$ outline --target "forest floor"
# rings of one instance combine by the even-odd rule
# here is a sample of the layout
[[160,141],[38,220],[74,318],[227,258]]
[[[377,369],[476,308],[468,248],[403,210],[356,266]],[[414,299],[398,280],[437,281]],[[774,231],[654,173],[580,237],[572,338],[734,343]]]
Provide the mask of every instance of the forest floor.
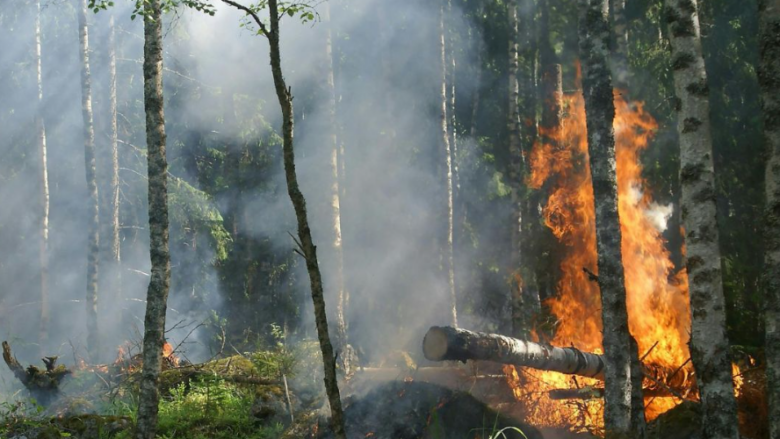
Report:
[[[315,348],[292,353],[282,348],[227,357],[201,364],[168,368],[161,376],[162,399],[159,408],[158,438],[165,439],[330,439],[327,404],[322,391],[321,369]],[[494,411],[468,390],[456,390],[420,380],[399,379],[369,384],[357,390],[346,385],[342,394],[346,409],[346,424],[350,439],[507,439],[593,439],[597,436],[582,433],[576,434],[563,430],[541,430]],[[52,439],[67,438],[90,439],[128,439],[132,438],[137,394],[137,365],[130,365],[122,379],[113,381],[103,378],[94,367],[78,371],[64,381],[59,395],[44,408],[20,389],[15,400],[0,404],[0,437],[10,439]],[[695,439],[698,431],[696,404],[686,403],[651,423],[649,439]]]

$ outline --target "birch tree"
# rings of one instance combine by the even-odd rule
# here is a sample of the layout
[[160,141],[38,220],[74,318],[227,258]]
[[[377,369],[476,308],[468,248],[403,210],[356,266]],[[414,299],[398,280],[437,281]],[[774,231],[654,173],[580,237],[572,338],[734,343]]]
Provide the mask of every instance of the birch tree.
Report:
[[82,105],[83,128],[85,159],[86,179],[89,196],[89,204],[87,264],[86,312],[87,334],[87,348],[92,361],[96,363],[99,353],[99,337],[97,311],[98,288],[99,248],[99,201],[96,171],[95,138],[94,132],[91,90],[91,80],[89,60],[89,40],[87,20],[87,0],[80,0],[78,11],[80,50]]
[[143,64],[148,174],[148,190],[151,276],[148,288],[144,325],[143,358],[136,432],[135,439],[154,439],[157,427],[159,396],[159,375],[161,371],[167,304],[171,275],[169,245],[169,232],[165,120],[163,102],[163,65],[162,0],[147,0],[143,5],[144,35],[144,57]]
[[780,437],[780,198],[780,0],[759,0],[759,37],[760,51],[759,80],[764,121],[764,135],[767,151],[766,178],[765,247],[765,261],[763,285],[766,296],[765,301],[765,351],[767,366],[767,382],[770,437]]
[[510,281],[511,289],[510,296],[507,302],[508,308],[503,314],[511,317],[511,332],[513,336],[521,338],[528,329],[523,293],[524,282],[521,275],[522,253],[522,238],[521,233],[523,218],[523,186],[522,181],[523,153],[521,145],[521,124],[519,112],[520,89],[518,80],[519,62],[519,32],[518,5],[516,0],[508,0],[507,5],[507,13],[509,24],[508,65],[508,113],[507,127],[509,135],[509,154],[510,160],[509,173],[509,181],[511,189],[512,210],[511,223],[511,258]]
[[41,306],[40,311],[39,344],[43,350],[48,340],[49,310],[48,273],[49,204],[49,193],[48,174],[46,132],[43,114],[43,93],[42,60],[41,15],[41,0],[35,0],[35,57],[37,88],[36,113],[35,118],[38,161],[40,176],[40,186],[39,190],[40,200],[40,223],[39,252],[40,274],[40,300]]
[[121,254],[119,204],[119,169],[118,146],[117,101],[117,84],[115,26],[115,20],[112,12],[109,18],[108,54],[109,58],[109,93],[110,141],[111,163],[110,192],[110,205],[111,211],[110,228],[111,234],[110,253],[115,272],[115,279],[111,286],[114,290],[114,299],[122,300]]
[[443,170],[445,193],[445,214],[447,221],[445,236],[441,247],[443,264],[447,282],[447,289],[450,300],[449,304],[451,316],[451,322],[453,326],[457,326],[457,301],[455,288],[453,236],[454,231],[453,190],[453,170],[451,145],[448,130],[449,121],[448,117],[447,68],[447,51],[445,21],[445,4],[448,0],[440,0],[439,24],[440,66],[441,87],[440,98],[441,102],[440,119],[441,130],[440,143],[443,160]]
[[681,213],[685,230],[686,260],[692,316],[691,343],[691,355],[701,396],[703,411],[703,436],[708,439],[732,439],[738,437],[738,426],[731,370],[730,351],[726,328],[725,304],[715,200],[716,194],[709,110],[709,90],[701,46],[697,0],[666,0],[665,15],[669,27],[672,50],[672,64],[677,102],[680,152]]
[[337,306],[336,313],[337,341],[345,366],[348,366],[348,356],[345,350],[348,343],[347,330],[347,325],[345,317],[345,301],[346,291],[344,273],[344,256],[341,224],[340,177],[340,155],[338,137],[337,133],[335,76],[334,71],[333,58],[332,23],[330,16],[330,3],[325,1],[323,18],[326,28],[325,48],[327,79],[327,112],[328,146],[330,150],[331,183],[330,188],[332,238],[332,247],[334,258],[336,286],[337,292]]
[[621,250],[621,233],[618,209],[615,146],[613,123],[615,112],[609,66],[609,43],[608,0],[580,0],[581,13],[579,27],[580,39],[579,43],[583,74],[583,90],[585,101],[588,146],[595,205],[598,261],[598,282],[601,292],[605,370],[605,402],[604,417],[607,438],[628,438],[631,431],[631,382],[630,359],[631,353],[626,302],[625,280]]

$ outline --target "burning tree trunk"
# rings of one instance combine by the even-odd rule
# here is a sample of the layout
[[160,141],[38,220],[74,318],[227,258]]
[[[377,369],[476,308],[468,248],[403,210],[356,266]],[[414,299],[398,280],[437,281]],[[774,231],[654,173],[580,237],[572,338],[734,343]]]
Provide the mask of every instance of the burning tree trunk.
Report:
[[98,279],[99,251],[99,202],[96,172],[96,166],[91,89],[91,82],[89,60],[89,44],[87,20],[87,0],[80,0],[79,13],[79,27],[81,74],[83,128],[85,151],[85,160],[86,178],[89,194],[89,233],[87,275],[86,314],[87,330],[87,348],[92,361],[96,361],[99,353],[99,338],[97,316]]
[[583,352],[574,348],[561,348],[541,345],[533,342],[516,339],[496,334],[479,333],[452,327],[430,327],[423,341],[423,353],[429,361],[453,361],[482,360],[563,373],[603,379],[603,375],[605,363],[600,355]]
[[608,9],[607,0],[581,0],[580,41],[580,56],[583,67],[583,90],[586,111],[588,146],[596,212],[596,225],[598,264],[598,282],[601,292],[605,373],[605,408],[604,412],[606,437],[627,437],[631,431],[631,380],[630,359],[631,353],[626,300],[625,280],[621,250],[621,231],[618,210],[615,145],[613,123],[615,112],[612,87],[608,64],[610,28],[607,15]]
[[285,81],[281,64],[280,44],[279,9],[277,0],[269,0],[270,28],[266,26],[253,9],[230,0],[223,0],[223,2],[239,9],[252,19],[269,42],[271,66],[275,89],[283,117],[283,158],[288,191],[296,215],[298,226],[299,247],[305,260],[310,281],[312,298],[320,347],[323,359],[325,385],[331,410],[331,426],[337,439],[346,439],[343,410],[336,375],[336,361],[329,333],[322,281],[316,250],[309,225],[305,199],[299,187],[295,166],[294,143],[294,116],[292,94]]
[[39,334],[39,346],[44,348],[48,339],[49,309],[48,276],[48,245],[49,223],[49,192],[48,177],[46,131],[43,115],[42,49],[41,32],[41,0],[36,0],[35,5],[35,54],[37,85],[36,125],[40,173],[40,225],[39,259],[40,263],[40,298],[41,304]]
[[443,170],[445,193],[444,211],[447,219],[447,224],[440,250],[442,254],[443,268],[446,274],[450,304],[451,320],[452,324],[457,326],[457,304],[455,288],[453,242],[453,230],[454,226],[453,205],[452,153],[448,128],[449,120],[447,115],[448,111],[447,74],[447,56],[445,26],[445,0],[440,0],[439,25],[440,53],[441,101],[441,129],[440,142],[443,159]]
[[672,49],[672,63],[678,111],[678,131],[680,139],[680,179],[682,192],[681,207],[687,253],[686,260],[692,316],[691,341],[691,356],[701,394],[703,419],[703,436],[709,439],[738,438],[736,408],[731,371],[729,344],[726,332],[726,321],[715,198],[716,194],[709,113],[708,84],[702,52],[696,0],[667,0],[665,16],[669,26]]
[[760,0],[759,5],[760,69],[759,74],[764,121],[764,135],[769,158],[766,169],[766,211],[764,287],[766,294],[766,308],[765,312],[766,338],[765,348],[767,365],[767,379],[770,437],[780,437],[780,325],[780,267],[780,97],[780,9],[780,0]]
[[159,398],[159,376],[162,364],[166,310],[171,275],[170,268],[166,144],[162,74],[163,63],[162,46],[162,5],[160,0],[150,0],[144,4],[144,103],[146,115],[146,137],[147,141],[149,219],[150,237],[151,277],[147,293],[147,304],[144,324],[143,365],[135,439],[155,439]]

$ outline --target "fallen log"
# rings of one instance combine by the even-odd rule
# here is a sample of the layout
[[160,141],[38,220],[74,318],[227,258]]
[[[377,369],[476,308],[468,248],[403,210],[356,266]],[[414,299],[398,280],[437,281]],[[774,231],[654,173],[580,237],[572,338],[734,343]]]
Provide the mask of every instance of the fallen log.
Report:
[[432,361],[452,361],[483,360],[518,366],[595,378],[603,380],[604,361],[600,355],[584,352],[572,347],[560,348],[512,338],[496,334],[480,333],[452,327],[440,327],[434,326],[429,329],[423,341],[423,351],[426,358]]

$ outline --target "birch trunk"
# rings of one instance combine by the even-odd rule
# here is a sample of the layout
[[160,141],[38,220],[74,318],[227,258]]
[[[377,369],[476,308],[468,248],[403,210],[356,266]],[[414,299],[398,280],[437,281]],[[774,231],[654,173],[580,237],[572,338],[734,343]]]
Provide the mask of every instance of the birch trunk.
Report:
[[764,131],[768,160],[766,170],[766,196],[765,265],[764,269],[765,311],[766,342],[765,347],[767,366],[769,422],[770,437],[780,437],[780,0],[760,0],[759,5],[759,35],[760,53],[759,78],[764,119]]
[[625,280],[621,252],[621,233],[617,201],[617,188],[614,133],[613,126],[615,112],[609,66],[609,43],[608,0],[580,0],[581,12],[580,25],[580,57],[583,69],[583,92],[585,99],[589,155],[596,213],[596,226],[598,261],[598,281],[601,292],[605,370],[605,408],[604,412],[606,437],[628,437],[631,432],[631,378],[630,361],[631,353],[626,302]]
[[578,350],[570,347],[564,348],[549,346],[497,334],[481,333],[458,328],[433,326],[426,334],[423,341],[423,353],[429,361],[454,361],[481,360],[551,371],[594,378],[603,379],[604,363],[602,356]]
[[455,288],[453,242],[453,228],[454,224],[453,209],[453,192],[452,159],[450,140],[448,130],[447,55],[445,25],[445,0],[440,0],[439,24],[441,89],[440,97],[441,101],[441,135],[440,139],[444,162],[444,184],[446,188],[446,202],[444,203],[447,220],[447,226],[442,250],[443,256],[443,267],[447,277],[447,286],[450,299],[451,322],[453,326],[457,326],[457,302]]
[[738,438],[738,426],[727,335],[718,228],[716,220],[716,196],[708,94],[709,90],[701,46],[699,21],[696,0],[666,0],[665,17],[669,26],[672,51],[672,63],[677,101],[680,148],[681,213],[685,231],[686,259],[692,315],[691,346],[692,361],[701,395],[703,419],[703,437],[710,439]]
[[154,439],[157,425],[159,397],[159,378],[162,362],[167,302],[171,276],[170,265],[166,145],[163,93],[163,65],[162,10],[161,0],[148,0],[144,7],[144,60],[143,64],[148,173],[148,188],[151,276],[148,287],[145,319],[144,323],[143,362],[135,439]]
[[87,0],[80,0],[79,13],[79,28],[81,73],[83,131],[85,150],[85,159],[86,179],[89,195],[89,220],[88,233],[89,239],[87,252],[87,283],[86,300],[87,348],[92,361],[97,363],[99,352],[99,339],[97,315],[98,285],[99,243],[99,201],[96,171],[96,165],[91,88],[91,81],[89,61],[89,41],[87,19]]
[[610,0],[610,15],[613,28],[613,43],[611,61],[613,80],[615,88],[624,91],[628,90],[629,69],[628,62],[628,33],[627,22],[625,14],[626,0]]
[[523,155],[521,143],[521,125],[519,113],[519,105],[520,91],[518,79],[519,63],[519,32],[518,5],[516,0],[508,0],[507,9],[509,24],[508,71],[508,116],[507,125],[509,136],[509,155],[510,159],[508,176],[511,190],[512,210],[511,222],[510,295],[507,304],[509,309],[505,311],[504,315],[511,316],[510,320],[511,334],[519,338],[524,338],[530,328],[526,316],[523,292],[524,287],[521,268],[522,260],[522,242],[521,233],[523,218],[523,203],[524,199],[522,179]]
[[109,106],[110,128],[111,168],[110,188],[111,228],[111,257],[115,272],[115,277],[113,285],[115,300],[119,301],[123,300],[122,285],[119,203],[119,170],[118,147],[117,100],[116,55],[115,32],[115,20],[112,13],[109,18],[109,38],[108,42],[109,58]]
[[328,139],[330,151],[331,181],[331,221],[333,233],[332,249],[334,257],[337,294],[337,307],[336,311],[337,321],[337,345],[342,354],[342,360],[346,360],[347,355],[344,351],[348,343],[347,326],[345,315],[345,302],[346,290],[344,276],[344,259],[341,223],[340,194],[340,154],[337,133],[335,80],[333,60],[332,31],[332,23],[330,17],[330,3],[326,2],[324,6],[323,19],[326,25],[326,58],[328,98],[327,107]]
[[[460,188],[458,161],[458,140],[456,110],[456,71],[457,63],[455,45],[455,29],[457,25],[453,13],[452,0],[447,0],[447,9],[449,20],[447,31],[448,70],[449,92],[449,106],[448,110],[449,114],[449,130],[451,147],[451,151],[453,195],[453,206],[457,204]],[[457,243],[453,239],[453,253],[455,253],[455,247]],[[454,233],[454,225],[453,228],[454,239],[458,235]]]
[[37,86],[36,131],[40,178],[40,233],[39,252],[40,274],[40,299],[41,305],[40,312],[39,345],[44,350],[48,340],[49,312],[48,271],[49,198],[46,132],[43,114],[42,50],[41,23],[41,0],[35,0],[35,55]]

